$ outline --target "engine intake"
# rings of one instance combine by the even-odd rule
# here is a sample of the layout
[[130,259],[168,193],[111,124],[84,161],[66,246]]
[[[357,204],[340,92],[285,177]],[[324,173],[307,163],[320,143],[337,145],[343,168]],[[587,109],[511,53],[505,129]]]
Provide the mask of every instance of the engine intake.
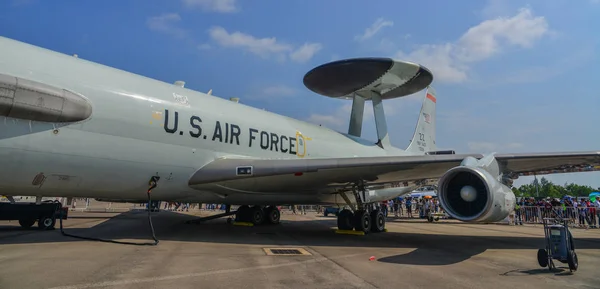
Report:
[[498,177],[494,178],[494,175],[499,176],[499,170],[495,159],[485,158],[481,160],[471,159],[465,159],[461,165],[451,169],[445,173],[439,181],[438,190],[438,196],[442,207],[448,214],[456,219],[467,222],[495,222],[503,220],[514,209],[515,201],[515,196],[511,189],[498,181]]

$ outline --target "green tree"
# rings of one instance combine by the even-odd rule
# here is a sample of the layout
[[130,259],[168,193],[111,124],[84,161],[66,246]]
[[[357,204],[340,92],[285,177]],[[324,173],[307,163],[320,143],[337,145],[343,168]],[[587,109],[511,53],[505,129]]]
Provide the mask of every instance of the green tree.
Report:
[[[577,197],[587,197],[592,192],[596,191],[590,186],[579,185],[574,183],[559,185],[553,183],[544,177],[540,179],[535,179],[529,184],[525,184],[518,187],[511,188],[517,197],[537,197],[544,198],[548,197],[555,198],[560,198],[566,195],[569,195]],[[597,191],[600,191],[599,187]]]

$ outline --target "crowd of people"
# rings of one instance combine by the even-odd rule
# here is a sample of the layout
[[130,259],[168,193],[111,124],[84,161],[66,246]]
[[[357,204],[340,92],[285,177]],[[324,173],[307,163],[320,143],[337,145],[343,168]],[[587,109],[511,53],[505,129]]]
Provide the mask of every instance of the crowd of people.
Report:
[[511,224],[521,225],[524,223],[542,223],[543,218],[567,218],[573,226],[583,228],[600,228],[600,200],[596,198],[587,198],[566,196],[561,199],[555,198],[548,198],[536,200],[533,198],[522,198],[518,200],[515,207],[514,216],[511,214]]
[[[575,197],[567,196],[561,199],[555,198],[536,199],[534,198],[518,198],[514,211],[509,217],[509,224],[514,225],[521,225],[525,223],[542,223],[543,218],[568,218],[573,226],[583,228],[600,228],[600,199]],[[437,198],[429,196],[423,197],[411,197],[399,198],[387,201],[381,203],[381,207],[386,217],[413,218],[426,218],[432,213],[444,213]],[[165,202],[162,210],[175,211],[188,211],[195,208],[212,211],[219,210],[225,210],[225,204],[208,204]],[[294,214],[306,214],[306,210],[310,207],[318,213],[322,212],[322,206],[283,206],[284,209],[288,209]]]
[[437,198],[426,196],[425,197],[413,198],[414,197],[400,198],[386,201],[381,203],[381,207],[387,218],[392,214],[396,217],[419,218],[425,218],[430,213],[439,213],[443,211]]

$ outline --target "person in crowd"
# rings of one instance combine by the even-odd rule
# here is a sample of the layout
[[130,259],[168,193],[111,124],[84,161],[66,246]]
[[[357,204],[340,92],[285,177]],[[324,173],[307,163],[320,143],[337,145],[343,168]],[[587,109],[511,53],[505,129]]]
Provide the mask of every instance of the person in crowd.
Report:
[[588,210],[588,216],[590,223],[590,228],[596,228],[596,213],[597,209],[595,205],[596,204],[593,204],[591,200],[587,200]]
[[522,199],[515,204],[515,224],[518,225],[523,225],[521,214],[521,205],[523,204],[524,200]]
[[399,199],[397,200],[398,204],[399,216],[402,217],[403,215],[403,209],[404,201],[401,199]]
[[587,229],[587,226],[585,222],[586,221],[587,207],[587,203],[583,200],[585,199],[580,199],[578,208],[579,218],[579,226],[584,228]]
[[596,216],[597,224],[598,224],[596,228],[600,228],[600,198],[597,197],[594,203],[596,210]]

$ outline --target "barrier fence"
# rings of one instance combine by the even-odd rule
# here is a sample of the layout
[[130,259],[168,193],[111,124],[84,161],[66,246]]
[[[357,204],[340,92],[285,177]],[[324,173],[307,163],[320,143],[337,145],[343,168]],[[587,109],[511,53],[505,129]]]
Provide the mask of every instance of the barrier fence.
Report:
[[514,218],[514,222],[519,223],[538,224],[542,224],[543,218],[565,218],[569,220],[569,224],[574,227],[597,227],[600,223],[600,208],[592,207],[565,207],[559,206],[555,207],[529,206],[523,206],[518,209],[515,209]]

